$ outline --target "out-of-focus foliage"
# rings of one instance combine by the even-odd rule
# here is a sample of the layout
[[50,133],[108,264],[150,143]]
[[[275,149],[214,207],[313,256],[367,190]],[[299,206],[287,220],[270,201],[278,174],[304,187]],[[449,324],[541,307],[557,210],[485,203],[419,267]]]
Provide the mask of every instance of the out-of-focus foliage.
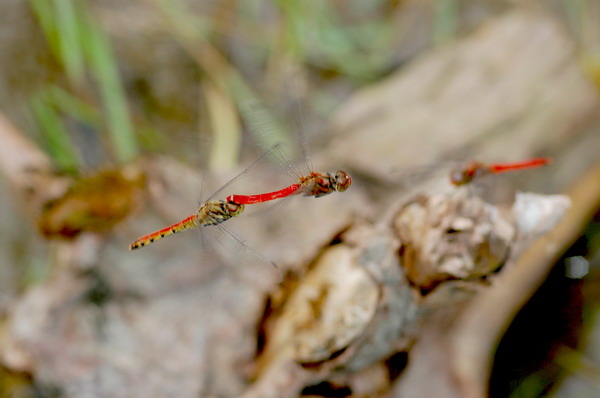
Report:
[[[109,150],[113,153],[115,160],[121,163],[131,161],[138,153],[137,144],[134,136],[124,88],[119,77],[118,65],[111,48],[110,40],[97,22],[86,1],[56,1],[30,0],[31,6],[47,39],[52,52],[64,69],[66,81],[61,84],[71,84],[70,90],[83,101],[92,102],[98,100],[102,103],[103,111],[102,120],[106,120],[106,126],[81,126],[80,129],[86,128],[106,129],[111,143]],[[74,165],[73,154],[67,148],[67,133],[59,114],[49,104],[45,95],[41,94],[32,100],[32,107],[41,129],[48,138],[49,149],[62,169],[72,169]],[[64,123],[70,118],[84,119],[85,115],[80,112],[85,105],[61,109]]]
[[[374,1],[336,1],[315,3],[257,0],[237,2],[202,2],[151,0],[120,7],[118,12],[107,3],[86,1],[30,0],[30,5],[50,50],[63,72],[57,79],[31,98],[31,108],[45,139],[46,146],[60,169],[73,172],[80,167],[89,168],[107,162],[123,164],[139,153],[138,148],[200,158],[213,169],[230,168],[238,162],[244,141],[243,127],[255,124],[252,113],[242,111],[247,102],[265,104],[261,134],[250,128],[250,140],[263,149],[279,142],[293,144],[295,129],[307,129],[310,133],[333,109],[348,90],[379,79],[429,46],[445,44],[466,33],[479,22],[509,4],[501,2],[462,3],[456,0],[424,2],[378,0]],[[565,17],[584,49],[585,61],[592,76],[596,76],[598,45],[592,38],[594,31],[590,1],[577,0],[552,5]],[[306,113],[307,125],[290,125],[282,121],[296,119],[299,112]],[[101,155],[89,158],[89,146],[101,147]],[[289,156],[294,145],[283,145]],[[293,103],[302,103],[304,110],[299,111]],[[86,108],[97,114],[92,121]],[[178,81],[168,76],[179,72]],[[162,53],[175,58],[166,61]],[[64,92],[59,101],[57,91]]]
[[[198,103],[186,103],[174,110],[164,98],[154,106],[149,98],[133,98],[145,91],[152,96],[158,88],[153,80],[132,81],[130,62],[119,41],[119,32],[107,31],[107,24],[120,23],[106,16],[110,6],[85,2],[30,0],[30,4],[52,53],[64,74],[31,98],[31,107],[47,147],[61,170],[75,172],[78,167],[97,167],[98,159],[89,159],[85,145],[103,146],[102,162],[127,162],[137,154],[140,145],[151,151],[168,149],[184,154],[191,148],[197,152],[206,152],[205,146],[189,145],[189,139],[209,143],[210,168],[230,167],[237,163],[242,145],[242,127],[237,118],[249,125],[256,124],[253,113],[243,112],[245,103],[266,104],[261,120],[262,134],[250,129],[251,139],[263,149],[279,142],[291,143],[293,130],[306,127],[285,125],[277,114],[320,111],[327,114],[340,97],[328,93],[332,87],[347,88],[377,79],[388,72],[398,61],[394,50],[403,39],[396,22],[402,5],[382,0],[367,3],[353,2],[348,6],[339,2],[320,2],[307,7],[303,2],[262,1],[204,4],[166,0],[151,0],[136,5],[154,18],[162,41],[183,49],[181,62],[191,62],[190,67],[197,70],[189,86],[182,87],[181,99],[190,98],[188,90],[193,89]],[[455,1],[449,0],[435,10],[438,35],[448,38]],[[156,130],[152,123],[152,118],[178,119],[187,112],[186,121],[179,131]],[[291,97],[296,96],[303,104],[309,95],[317,102],[304,104],[306,110],[293,109]],[[140,47],[148,44],[146,35],[156,33],[145,29],[142,23],[140,31]],[[180,136],[199,127],[203,131],[200,139]],[[123,7],[123,14],[141,22],[143,15],[128,14],[133,8]],[[82,140],[77,136],[91,134],[94,138]],[[283,145],[288,154],[293,145]],[[91,108],[98,117],[89,118]],[[152,62],[153,55],[149,53],[146,62]],[[135,107],[144,102],[151,107]]]

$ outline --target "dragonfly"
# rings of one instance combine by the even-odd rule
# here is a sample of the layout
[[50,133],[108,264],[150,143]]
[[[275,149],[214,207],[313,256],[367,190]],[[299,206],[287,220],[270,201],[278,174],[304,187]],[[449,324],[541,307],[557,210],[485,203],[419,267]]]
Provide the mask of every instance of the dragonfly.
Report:
[[[301,126],[298,132],[306,168],[306,173],[299,172],[290,162],[280,149],[280,145],[276,145],[273,152],[277,155],[277,162],[283,165],[287,169],[289,174],[295,179],[295,183],[281,189],[271,192],[252,195],[242,195],[236,194],[228,196],[226,199],[229,203],[233,203],[247,205],[261,203],[296,195],[309,196],[317,198],[327,195],[333,192],[344,192],[352,185],[352,178],[347,172],[340,170],[333,172],[322,173],[314,171],[308,147],[307,141],[302,128],[303,123],[301,119],[296,122]],[[255,109],[249,113],[256,113]],[[257,127],[250,124],[250,128]]]
[[245,205],[260,203],[299,194],[303,194],[303,196],[312,196],[316,198],[324,196],[333,192],[343,192],[348,189],[352,182],[352,178],[345,171],[339,170],[334,173],[321,173],[312,171],[306,176],[300,175],[297,182],[285,188],[272,192],[253,195],[230,195],[225,199],[230,203]]
[[474,180],[488,175],[501,173],[544,166],[551,163],[551,159],[547,157],[541,157],[539,158],[534,158],[518,162],[508,163],[500,163],[486,164],[474,161],[459,169],[452,171],[450,175],[450,182],[456,186],[460,186],[468,184]]
[[[129,250],[139,249],[170,235],[180,232],[199,227],[216,226],[226,221],[243,213],[245,208],[244,204],[237,203],[227,200],[215,200],[214,198],[225,189],[245,175],[270,152],[275,148],[270,148],[244,170],[227,182],[215,192],[202,204],[199,207],[195,214],[191,215],[176,223],[139,238],[129,245]],[[230,236],[233,233],[221,226]],[[234,236],[235,239],[241,242],[238,238]]]
[[211,226],[220,224],[225,221],[240,214],[244,211],[245,206],[242,204],[231,203],[223,200],[208,200],[200,206],[196,213],[174,224],[139,238],[129,245],[129,250],[134,250],[148,245],[167,236],[180,232],[202,226]]

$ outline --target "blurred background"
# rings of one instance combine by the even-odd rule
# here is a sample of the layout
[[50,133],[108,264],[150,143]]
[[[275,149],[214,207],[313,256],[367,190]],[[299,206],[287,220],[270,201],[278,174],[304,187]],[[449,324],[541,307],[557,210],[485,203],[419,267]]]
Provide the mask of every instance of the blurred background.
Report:
[[[508,176],[487,186],[495,203],[509,202],[517,189],[550,194],[567,193],[576,182],[592,187],[600,183],[600,174],[591,174],[600,148],[598,87],[600,82],[600,3],[592,0],[503,1],[499,0],[245,1],[138,0],[134,2],[81,0],[3,0],[0,4],[0,215],[0,308],[2,312],[0,397],[239,396],[258,378],[253,362],[260,348],[260,325],[280,275],[301,274],[318,253],[357,222],[387,223],[391,206],[427,182],[434,166],[475,159],[492,162],[514,161],[537,156],[552,156],[553,166]],[[559,243],[563,258],[547,266],[548,279],[516,317],[498,348],[490,382],[491,397],[594,397],[600,392],[600,326],[596,321],[599,254],[598,197],[591,191],[591,198],[573,204],[583,212],[574,235]],[[308,146],[316,171],[346,170],[354,177],[351,190],[321,199],[297,198],[231,222],[239,241],[218,230],[207,238],[188,232],[132,253],[126,249],[134,239],[193,214],[199,203],[278,142],[285,157],[304,171],[303,146]],[[332,376],[297,388],[298,393],[270,396],[392,396],[407,360],[391,350],[379,364],[388,371],[382,382],[380,374]],[[221,194],[267,192],[294,182],[269,156]],[[210,250],[215,237],[229,257]]]

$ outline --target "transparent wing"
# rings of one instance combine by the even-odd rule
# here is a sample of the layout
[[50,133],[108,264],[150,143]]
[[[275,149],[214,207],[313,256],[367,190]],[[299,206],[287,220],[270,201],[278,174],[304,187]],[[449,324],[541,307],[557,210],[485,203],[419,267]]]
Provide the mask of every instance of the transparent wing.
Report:
[[240,105],[242,118],[243,118],[251,134],[260,147],[267,148],[273,147],[277,145],[278,150],[272,152],[269,156],[270,160],[274,163],[285,167],[292,176],[297,179],[303,175],[293,165],[289,160],[293,154],[291,143],[289,139],[289,135],[285,134],[281,123],[259,102],[255,100],[246,100]]
[[407,188],[411,188],[420,183],[424,180],[436,177],[447,176],[449,182],[449,176],[451,171],[464,165],[465,161],[450,161],[437,164],[433,164],[414,166],[403,168],[395,168],[390,171],[390,174],[399,186]]
[[308,144],[307,125],[304,109],[301,98],[306,91],[306,86],[305,81],[300,73],[291,72],[286,82],[286,90],[287,91],[294,122],[294,129],[298,137],[300,143],[305,164],[307,169],[306,171],[309,175],[314,170],[312,160],[310,154],[310,149]]
[[273,153],[279,151],[280,144],[276,144],[264,151],[262,154],[240,173],[228,181],[216,191],[208,198],[205,200],[208,201],[213,200],[215,197],[228,187],[235,182],[248,175],[249,171],[251,170],[258,164]]
[[[215,236],[218,242],[225,250],[224,254],[227,261],[235,265],[247,266],[268,265],[272,267],[275,270],[279,283],[282,279],[282,274],[277,264],[263,255],[255,248],[239,236],[226,226],[222,224],[217,226],[217,233]],[[222,236],[217,235],[222,233]]]

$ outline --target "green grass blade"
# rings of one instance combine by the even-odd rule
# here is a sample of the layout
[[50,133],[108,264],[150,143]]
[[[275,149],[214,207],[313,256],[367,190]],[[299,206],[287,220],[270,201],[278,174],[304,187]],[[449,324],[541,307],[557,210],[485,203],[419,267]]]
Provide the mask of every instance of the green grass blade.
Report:
[[134,134],[124,90],[121,83],[116,60],[114,56],[108,39],[84,4],[80,3],[80,13],[85,27],[82,31],[82,41],[87,44],[85,48],[85,54],[92,74],[98,85],[107,120],[110,139],[119,162],[124,163],[131,161],[139,153],[137,142]]
[[101,119],[98,110],[81,100],[69,92],[56,85],[51,85],[46,88],[46,93],[48,101],[60,111],[76,119],[93,126],[97,129],[100,129]]
[[80,29],[80,18],[77,14],[76,10],[72,1],[66,0],[55,0],[53,1],[56,18],[55,24],[57,31],[57,35],[59,47],[59,56],[65,68],[67,76],[76,83],[81,83],[84,78],[85,68]]
[[33,13],[36,17],[38,22],[48,41],[52,53],[60,60],[60,47],[56,24],[55,21],[55,11],[50,1],[46,0],[30,0],[30,3]]
[[49,152],[57,165],[62,171],[74,173],[79,169],[79,162],[74,148],[71,143],[71,141],[59,115],[49,102],[46,94],[42,92],[36,96],[31,101],[31,108],[46,141]]
[[82,45],[80,38],[80,18],[75,9],[73,1],[65,0],[30,0],[30,5],[48,41],[51,50],[55,57],[63,66],[68,77],[75,83],[82,83],[85,73],[85,68]]

